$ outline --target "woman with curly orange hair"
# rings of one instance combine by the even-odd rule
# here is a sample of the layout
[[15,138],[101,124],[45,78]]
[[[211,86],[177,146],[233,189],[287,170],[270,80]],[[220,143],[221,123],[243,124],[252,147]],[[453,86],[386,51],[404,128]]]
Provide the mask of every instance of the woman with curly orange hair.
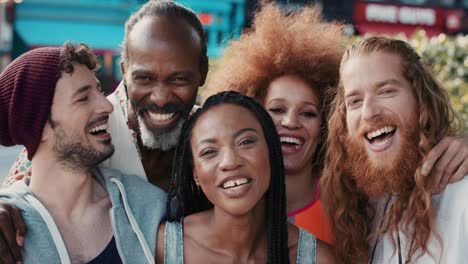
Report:
[[[261,10],[256,14],[252,29],[241,36],[240,40],[231,42],[225,51],[225,55],[208,80],[208,87],[205,93],[209,95],[224,90],[234,90],[255,98],[263,104],[273,118],[281,140],[286,177],[286,191],[288,220],[307,230],[323,241],[332,242],[328,219],[323,213],[318,182],[323,166],[324,140],[328,134],[327,124],[330,99],[327,95],[332,93],[339,80],[339,67],[344,48],[343,26],[336,22],[329,23],[323,21],[319,9],[311,6],[294,13],[285,13],[275,4],[264,4]],[[452,138],[446,138],[427,155],[425,166],[429,168],[439,166],[442,172],[437,177],[444,187],[448,181],[455,181],[463,177],[463,174],[452,172],[442,176],[450,161],[455,159],[452,155],[463,143]],[[437,159],[439,164],[433,165]]]

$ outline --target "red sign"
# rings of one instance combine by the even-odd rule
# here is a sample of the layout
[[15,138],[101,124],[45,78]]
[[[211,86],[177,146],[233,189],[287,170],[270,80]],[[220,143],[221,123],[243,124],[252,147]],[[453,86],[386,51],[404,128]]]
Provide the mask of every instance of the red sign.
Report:
[[211,14],[207,13],[199,13],[198,15],[200,20],[203,26],[204,25],[209,25],[213,24],[213,16]]
[[397,23],[413,25],[419,25],[434,26],[437,19],[436,10],[429,8],[414,7],[404,6],[384,5],[374,4],[369,4],[365,6],[365,17],[366,21],[371,22],[380,22],[397,24]]
[[402,32],[410,34],[417,28],[422,28],[426,30],[429,35],[441,33],[445,27],[443,10],[439,8],[421,7],[398,5],[374,3],[368,3],[356,2],[354,9],[354,22],[359,32],[362,33],[372,32],[377,33],[391,33]]

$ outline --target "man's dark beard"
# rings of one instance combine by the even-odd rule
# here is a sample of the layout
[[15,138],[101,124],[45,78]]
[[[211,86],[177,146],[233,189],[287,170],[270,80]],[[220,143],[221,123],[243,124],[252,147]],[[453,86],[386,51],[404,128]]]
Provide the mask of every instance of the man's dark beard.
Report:
[[[401,136],[400,151],[394,159],[387,161],[394,163],[387,166],[377,167],[368,157],[363,144],[363,139],[365,128],[361,127],[359,132],[357,138],[352,138],[348,135],[345,145],[347,155],[347,159],[345,167],[345,172],[353,177],[358,188],[360,189],[370,197],[376,197],[386,192],[397,193],[401,193],[409,191],[414,185],[414,175],[418,165],[421,160],[418,149],[419,138],[418,133],[417,122],[411,122],[415,126],[405,128],[400,124],[397,127]],[[394,122],[381,122],[387,120],[390,118],[383,118],[379,124],[397,124]]]
[[114,147],[110,141],[102,143],[107,145],[106,147],[106,151],[100,152],[90,147],[86,147],[81,144],[81,139],[74,135],[70,135],[65,132],[61,125],[56,123],[54,130],[55,143],[53,147],[54,150],[57,154],[57,158],[63,166],[74,171],[88,171],[114,154]]

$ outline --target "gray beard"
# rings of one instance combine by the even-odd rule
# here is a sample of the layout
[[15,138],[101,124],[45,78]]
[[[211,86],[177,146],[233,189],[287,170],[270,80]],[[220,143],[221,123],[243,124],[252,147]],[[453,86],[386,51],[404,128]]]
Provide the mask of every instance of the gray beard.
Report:
[[175,148],[178,142],[182,127],[185,119],[180,119],[174,127],[170,129],[164,129],[156,133],[152,132],[146,125],[141,117],[137,116],[138,123],[140,131],[140,137],[143,145],[150,149],[156,149],[160,150],[165,151]]

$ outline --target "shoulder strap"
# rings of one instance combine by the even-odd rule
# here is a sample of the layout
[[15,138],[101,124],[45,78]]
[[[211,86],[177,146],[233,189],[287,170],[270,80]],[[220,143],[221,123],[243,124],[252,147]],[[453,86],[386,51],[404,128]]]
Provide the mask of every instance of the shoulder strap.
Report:
[[164,263],[169,264],[183,264],[184,260],[183,253],[183,228],[181,222],[166,222],[165,227],[164,255]]
[[300,228],[299,231],[299,238],[297,252],[297,258],[296,263],[299,264],[315,264],[316,262],[316,237],[308,232]]

